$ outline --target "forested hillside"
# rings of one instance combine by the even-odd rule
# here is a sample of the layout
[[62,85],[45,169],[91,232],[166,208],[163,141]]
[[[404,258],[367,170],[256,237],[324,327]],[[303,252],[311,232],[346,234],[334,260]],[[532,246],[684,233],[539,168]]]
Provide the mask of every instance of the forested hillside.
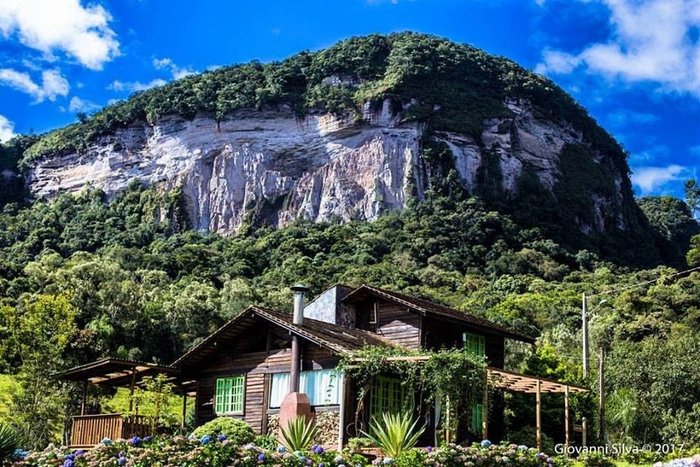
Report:
[[[107,355],[168,363],[253,302],[282,310],[291,310],[290,284],[305,282],[315,295],[336,282],[356,285],[366,283],[428,298],[487,318],[538,338],[534,349],[508,348],[511,368],[585,385],[581,376],[581,294],[602,294],[591,299],[593,359],[602,347],[608,350],[609,433],[617,440],[681,442],[700,446],[700,370],[695,357],[700,337],[700,273],[676,274],[700,259],[699,227],[686,203],[666,196],[633,200],[624,150],[561,89],[507,60],[492,57],[476,49],[427,36],[402,34],[352,39],[321,52],[300,54],[280,63],[237,65],[190,77],[136,95],[65,128],[40,136],[19,137],[0,147],[0,172],[8,182],[0,192],[0,371],[20,383],[12,391],[9,411],[0,410],[38,448],[54,438],[79,397],[68,397],[78,389],[55,382],[51,375],[57,370]],[[297,222],[278,230],[249,219],[235,236],[192,230],[182,190],[143,185],[136,179],[112,199],[94,187],[50,199],[28,200],[14,172],[53,155],[79,151],[118,129],[176,114],[186,119],[204,111],[222,122],[233,110],[287,107],[301,117],[321,110],[346,115],[361,114],[363,104],[388,100],[402,109],[404,120],[418,122],[429,129],[421,142],[421,159],[432,176],[422,199],[408,199],[404,210],[383,213],[375,222]],[[437,135],[449,130],[476,138],[484,119],[504,113],[506,97],[527,98],[540,116],[566,123],[584,136],[585,144],[565,144],[558,161],[559,180],[548,190],[533,171],[521,172],[516,193],[504,193],[498,158],[487,158],[479,169],[479,189],[466,190]],[[526,442],[531,405],[515,398],[522,410],[507,413],[510,440]],[[607,222],[611,230],[596,232],[585,229],[598,218],[594,204],[601,194],[619,200]],[[544,424],[550,436],[561,434],[560,400],[545,401]],[[576,400],[578,413],[594,418],[594,395]],[[341,84],[326,80],[335,75]]]
[[[355,285],[369,283],[420,295],[489,318],[540,338],[534,355],[512,354],[512,364],[532,372],[573,381],[580,381],[580,293],[593,293],[673,274],[675,269],[634,270],[617,265],[586,250],[569,252],[534,228],[523,228],[506,215],[486,209],[480,200],[435,194],[404,212],[389,214],[372,223],[314,224],[302,222],[283,230],[262,229],[227,238],[188,231],[180,216],[177,193],[161,193],[135,185],[110,204],[95,190],[75,196],[64,195],[52,202],[39,202],[27,207],[7,206],[0,217],[0,251],[3,257],[0,284],[2,295],[0,362],[5,372],[18,373],[26,391],[15,396],[15,421],[34,433],[45,425],[41,417],[60,414],[68,400],[55,383],[48,383],[49,371],[106,355],[168,362],[252,302],[286,310],[292,306],[288,285],[303,280],[317,293],[335,281]],[[700,380],[692,349],[700,337],[700,276],[696,273],[610,295],[593,320],[594,346],[609,345],[609,391],[635,407],[635,415],[614,427],[627,436],[674,440],[696,422],[698,399],[694,389]],[[689,211],[681,202],[645,202],[648,212],[663,217],[667,214],[660,206],[670,204],[691,223]],[[513,432],[530,423],[523,419],[510,421]],[[683,233],[673,225],[670,240]],[[39,416],[35,396],[44,401]],[[552,426],[559,424],[553,412]]]

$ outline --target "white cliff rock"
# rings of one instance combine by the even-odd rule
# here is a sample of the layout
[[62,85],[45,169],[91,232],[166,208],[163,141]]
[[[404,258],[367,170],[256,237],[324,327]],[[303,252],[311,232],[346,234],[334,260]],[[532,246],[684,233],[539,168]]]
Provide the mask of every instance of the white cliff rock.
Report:
[[[82,153],[46,158],[34,163],[28,174],[28,187],[36,197],[51,197],[62,191],[78,191],[87,183],[102,189],[111,196],[125,188],[130,181],[137,179],[148,185],[182,189],[189,218],[194,229],[228,234],[236,232],[252,211],[262,220],[276,226],[283,226],[301,217],[316,221],[361,219],[372,220],[385,211],[403,208],[411,196],[422,198],[430,183],[426,165],[421,157],[420,141],[424,130],[419,123],[402,123],[387,100],[378,112],[364,109],[362,122],[337,118],[331,115],[313,115],[301,120],[288,113],[265,111],[239,111],[220,123],[207,116],[198,116],[191,121],[175,117],[164,118],[153,126],[144,123],[136,124],[98,141]],[[446,143],[453,155],[455,167],[466,187],[473,192],[477,186],[477,173],[487,151],[499,157],[505,193],[515,194],[522,169],[527,166],[537,174],[543,186],[552,189],[558,178],[558,157],[565,144],[581,142],[581,136],[567,127],[537,118],[525,102],[507,101],[512,117],[490,119],[484,122],[481,142],[457,133],[439,133],[436,138]],[[595,199],[597,203],[613,202]]]

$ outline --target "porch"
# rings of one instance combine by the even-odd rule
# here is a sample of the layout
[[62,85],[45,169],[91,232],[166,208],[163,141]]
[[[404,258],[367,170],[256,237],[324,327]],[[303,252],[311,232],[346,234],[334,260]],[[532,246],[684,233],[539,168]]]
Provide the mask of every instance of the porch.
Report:
[[[134,393],[137,387],[141,386],[145,378],[163,374],[167,375],[169,380],[175,382],[176,371],[173,367],[113,358],[105,358],[95,362],[72,368],[57,375],[62,380],[82,383],[82,399],[80,405],[80,413],[71,417],[70,432],[67,437],[71,448],[91,448],[106,438],[113,440],[153,435],[158,428],[154,418],[139,414],[139,405],[134,403]],[[121,413],[88,413],[88,392],[90,386],[105,386],[115,388],[129,388],[129,404],[128,411]],[[183,427],[186,408],[187,391],[179,384],[176,388],[177,393],[183,394]]]

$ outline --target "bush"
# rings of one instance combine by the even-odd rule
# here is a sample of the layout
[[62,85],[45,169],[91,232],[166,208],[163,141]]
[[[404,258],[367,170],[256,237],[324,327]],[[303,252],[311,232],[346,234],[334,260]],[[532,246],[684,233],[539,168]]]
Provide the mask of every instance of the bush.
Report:
[[251,427],[246,422],[234,418],[224,417],[219,417],[195,429],[192,434],[200,440],[205,436],[216,437],[223,435],[234,444],[241,445],[250,443],[255,439],[255,435]]
[[19,446],[20,439],[18,433],[12,428],[6,424],[0,423],[0,462],[8,459],[13,456],[16,450]]

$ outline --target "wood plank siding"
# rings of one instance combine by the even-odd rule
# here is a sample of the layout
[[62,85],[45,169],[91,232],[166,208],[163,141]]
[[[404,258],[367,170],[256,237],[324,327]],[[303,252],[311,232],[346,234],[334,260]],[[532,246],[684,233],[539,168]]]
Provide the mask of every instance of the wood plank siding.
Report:
[[[238,353],[233,349],[218,356],[210,362],[203,364],[193,376],[197,378],[199,382],[196,400],[196,422],[198,426],[215,418],[214,402],[216,383],[216,379],[235,375],[245,375],[244,414],[231,416],[247,421],[256,433],[264,433],[267,422],[267,409],[269,402],[270,378],[265,376],[274,373],[289,372],[291,362],[291,350],[287,348],[268,352],[256,352]],[[302,365],[302,371],[334,368],[339,360],[328,351],[311,343],[303,346]]]

